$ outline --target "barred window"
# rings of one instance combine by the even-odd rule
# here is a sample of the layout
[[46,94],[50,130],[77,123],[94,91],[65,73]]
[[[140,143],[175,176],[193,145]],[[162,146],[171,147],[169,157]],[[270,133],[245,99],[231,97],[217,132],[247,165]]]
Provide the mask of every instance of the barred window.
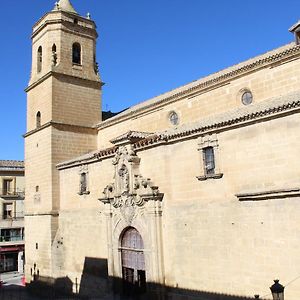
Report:
[[195,177],[200,181],[204,181],[208,179],[219,179],[223,177],[223,174],[220,169],[220,154],[218,141],[216,133],[215,134],[207,135],[203,136],[198,139],[199,145],[198,151],[202,153],[202,162],[201,167],[202,171],[200,175]]
[[87,178],[86,173],[82,173],[80,177],[80,193],[83,194],[87,192]]
[[203,149],[204,168],[204,170],[206,175],[211,175],[215,173],[215,162],[214,151],[213,147],[207,147]]

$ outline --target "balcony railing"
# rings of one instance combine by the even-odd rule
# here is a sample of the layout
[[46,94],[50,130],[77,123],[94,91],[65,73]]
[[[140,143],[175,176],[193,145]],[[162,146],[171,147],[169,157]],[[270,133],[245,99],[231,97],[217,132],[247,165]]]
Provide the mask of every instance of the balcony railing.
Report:
[[5,211],[4,209],[3,215],[3,219],[8,220],[20,219],[24,218],[24,211],[14,211],[16,212],[9,211]]
[[24,198],[25,194],[25,190],[23,189],[18,188],[12,189],[14,188],[11,188],[7,189],[0,189],[0,197],[4,197],[2,198],[9,197],[20,198]]
[[0,242],[9,242],[22,241],[24,240],[24,236],[20,235],[16,235],[18,236],[0,236]]

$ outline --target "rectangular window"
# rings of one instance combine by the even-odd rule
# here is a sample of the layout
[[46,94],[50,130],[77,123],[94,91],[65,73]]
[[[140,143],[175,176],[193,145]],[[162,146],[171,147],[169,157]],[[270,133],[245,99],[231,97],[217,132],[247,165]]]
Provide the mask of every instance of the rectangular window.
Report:
[[215,164],[214,151],[213,147],[207,147],[203,149],[204,168],[204,170],[206,175],[211,175],[215,174]]
[[11,203],[4,203],[3,206],[3,219],[8,219],[13,217],[13,204]]
[[200,176],[196,176],[196,178],[200,181],[204,181],[208,179],[219,179],[223,177],[223,173],[220,172],[220,157],[219,146],[217,136],[216,134],[213,134],[209,135],[203,136],[198,139],[199,146],[198,151],[201,151],[202,153],[203,166],[202,167],[203,172]]
[[3,188],[2,186],[3,195],[8,195],[12,193],[13,192],[13,188],[12,179],[4,179],[3,182]]
[[23,240],[22,228],[15,228],[13,229],[1,229],[0,240],[0,242],[6,242],[19,241]]

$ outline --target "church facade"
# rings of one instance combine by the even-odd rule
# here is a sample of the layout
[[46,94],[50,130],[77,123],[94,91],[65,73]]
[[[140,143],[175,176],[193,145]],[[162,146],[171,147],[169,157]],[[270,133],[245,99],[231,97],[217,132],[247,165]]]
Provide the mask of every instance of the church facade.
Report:
[[103,84],[100,78],[95,53],[97,35],[95,22],[79,15],[68,0],[61,0],[34,25],[32,36],[32,71],[27,91],[27,131],[25,138],[26,213],[25,217],[26,239],[25,245],[26,261],[25,270],[27,283],[38,281],[67,286],[72,293],[101,297],[124,292],[131,295],[154,293],[159,300],[168,295],[169,299],[223,299],[240,299],[258,294],[268,299],[272,298],[269,287],[277,277],[285,287],[286,299],[298,299],[300,295],[299,267],[300,263],[300,117],[300,47],[298,43],[298,23],[289,30],[297,37],[294,42],[191,83],[134,106],[106,120],[101,120],[101,91]]

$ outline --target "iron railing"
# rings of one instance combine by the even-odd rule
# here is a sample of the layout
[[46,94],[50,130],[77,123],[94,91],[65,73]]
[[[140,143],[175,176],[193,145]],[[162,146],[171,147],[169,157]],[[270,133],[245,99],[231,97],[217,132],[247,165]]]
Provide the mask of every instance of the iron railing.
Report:
[[24,198],[25,194],[25,190],[24,189],[16,188],[11,188],[7,189],[3,188],[5,189],[0,189],[0,197],[17,197]]
[[24,217],[24,211],[10,211],[4,210],[3,213],[2,218],[6,220],[14,220],[23,219]]
[[24,240],[24,236],[22,235],[18,235],[14,236],[0,236],[0,242],[11,242],[22,241]]

